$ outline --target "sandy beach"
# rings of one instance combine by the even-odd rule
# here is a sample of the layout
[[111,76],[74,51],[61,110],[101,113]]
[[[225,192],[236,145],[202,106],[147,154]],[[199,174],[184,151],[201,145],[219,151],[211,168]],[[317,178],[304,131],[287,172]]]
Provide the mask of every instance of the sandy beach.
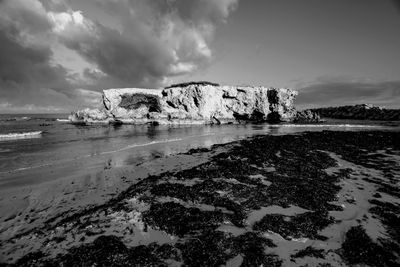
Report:
[[[46,167],[46,172],[53,173],[53,177],[46,177],[45,182],[35,184],[9,188],[2,188],[0,201],[1,241],[5,240],[14,236],[34,229],[43,227],[48,220],[68,216],[88,207],[102,204],[126,189],[130,186],[151,175],[157,175],[166,171],[176,171],[206,162],[216,151],[192,155],[186,154],[180,154],[159,158],[129,166],[114,168],[105,165],[101,170],[95,169],[91,171],[83,168],[76,171],[75,166],[57,166]],[[39,168],[34,170],[27,170],[26,175],[38,177],[43,174],[43,170]],[[64,173],[74,173],[66,177]]]
[[[183,264],[193,266],[298,266],[306,263],[310,266],[345,266],[353,264],[376,266],[393,266],[399,263],[398,247],[400,243],[398,230],[400,202],[399,188],[400,174],[400,134],[396,132],[375,131],[343,132],[324,131],[278,136],[268,135],[255,137],[223,145],[216,145],[209,149],[199,149],[149,162],[118,172],[108,169],[85,180],[65,179],[56,187],[49,183],[47,187],[23,189],[19,192],[7,192],[16,196],[13,206],[4,204],[2,210],[18,210],[15,206],[24,207],[25,213],[16,216],[9,212],[2,222],[1,260],[14,266],[34,265],[65,266],[98,264],[104,266],[179,266]],[[11,197],[2,194],[3,200]],[[68,194],[69,189],[76,193]]]

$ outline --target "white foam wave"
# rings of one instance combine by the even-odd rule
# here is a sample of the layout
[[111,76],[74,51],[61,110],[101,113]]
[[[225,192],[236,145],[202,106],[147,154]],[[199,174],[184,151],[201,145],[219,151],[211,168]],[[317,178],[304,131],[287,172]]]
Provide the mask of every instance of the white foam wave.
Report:
[[61,122],[68,122],[71,120],[67,119],[56,119],[56,121]]
[[15,119],[18,121],[24,121],[31,120],[31,117],[23,116],[25,117],[16,117]]
[[35,131],[31,132],[13,133],[4,134],[0,134],[0,140],[13,140],[18,139],[31,138],[40,137],[40,136],[42,133],[42,131]]

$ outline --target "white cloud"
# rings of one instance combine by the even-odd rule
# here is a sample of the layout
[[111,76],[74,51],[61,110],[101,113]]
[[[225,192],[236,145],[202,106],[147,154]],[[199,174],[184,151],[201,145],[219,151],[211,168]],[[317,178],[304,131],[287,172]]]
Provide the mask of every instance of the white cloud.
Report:
[[62,34],[71,29],[77,28],[82,31],[86,31],[86,35],[90,33],[90,30],[94,29],[93,23],[89,20],[84,18],[81,11],[74,11],[70,10],[67,12],[48,12],[47,15],[52,24],[53,28],[53,32],[57,34]]
[[176,75],[188,73],[193,72],[196,68],[196,66],[195,65],[191,63],[180,62],[176,64],[173,64],[171,67],[170,73],[173,75]]
[[[210,43],[214,36],[216,24],[223,22],[238,2],[233,0],[217,2],[213,1],[158,1],[154,2],[144,1],[130,1],[118,0],[113,2],[105,1],[96,1],[99,5],[115,18],[118,18],[120,26],[117,31],[114,27],[109,27],[85,16],[85,12],[68,11],[68,15],[64,14],[51,14],[55,23],[55,31],[64,45],[76,51],[89,62],[96,66],[119,86],[158,86],[170,76],[186,74],[194,71],[210,62],[212,58],[212,51]],[[183,9],[189,9],[186,15],[182,13]]]

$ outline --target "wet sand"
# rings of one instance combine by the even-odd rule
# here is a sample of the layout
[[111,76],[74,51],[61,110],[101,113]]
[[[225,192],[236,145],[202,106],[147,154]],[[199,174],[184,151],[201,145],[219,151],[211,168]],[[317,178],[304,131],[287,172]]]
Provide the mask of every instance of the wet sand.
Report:
[[[10,211],[6,219],[2,218],[1,245],[1,261],[17,265],[101,265],[108,266],[157,265],[178,266],[182,264],[193,266],[297,266],[307,264],[311,266],[345,266],[353,264],[376,266],[394,266],[400,263],[400,230],[400,132],[331,132],[325,131],[281,136],[260,136],[208,149],[192,150],[188,153],[162,158],[123,170],[106,169],[83,180],[78,177],[63,180],[59,187],[46,186],[46,191],[32,187],[9,193],[18,197],[0,209]],[[12,205],[24,207],[25,213],[12,214]],[[100,189],[104,188],[103,196]]]
[[[63,173],[72,173],[72,175],[62,177],[62,179],[52,179],[48,181],[36,184],[10,188],[5,188],[1,190],[0,203],[0,219],[1,223],[0,234],[2,241],[17,235],[42,226],[48,220],[73,214],[89,206],[100,205],[125,190],[131,185],[151,175],[156,175],[166,171],[175,171],[201,164],[207,161],[211,155],[219,152],[213,150],[212,152],[192,155],[186,154],[179,154],[151,160],[133,165],[116,168],[109,168],[106,162],[103,169],[99,171],[79,168],[75,166],[55,166],[47,167],[47,172],[56,174]],[[30,170],[30,175],[39,177],[44,174],[42,169]]]

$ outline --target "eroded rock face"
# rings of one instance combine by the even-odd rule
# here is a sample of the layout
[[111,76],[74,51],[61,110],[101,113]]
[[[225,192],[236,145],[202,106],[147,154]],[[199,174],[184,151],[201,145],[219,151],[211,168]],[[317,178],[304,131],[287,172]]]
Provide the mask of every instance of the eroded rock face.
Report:
[[210,84],[189,84],[182,86],[170,87],[162,90],[152,89],[127,88],[123,89],[111,89],[103,91],[103,107],[99,110],[84,110],[73,113],[70,117],[71,122],[83,122],[87,123],[102,122],[107,123],[115,121],[136,124],[148,123],[171,124],[196,124],[225,123],[243,121],[268,121],[272,122],[291,121],[297,113],[293,106],[293,100],[297,94],[295,90],[260,87],[221,86]]

